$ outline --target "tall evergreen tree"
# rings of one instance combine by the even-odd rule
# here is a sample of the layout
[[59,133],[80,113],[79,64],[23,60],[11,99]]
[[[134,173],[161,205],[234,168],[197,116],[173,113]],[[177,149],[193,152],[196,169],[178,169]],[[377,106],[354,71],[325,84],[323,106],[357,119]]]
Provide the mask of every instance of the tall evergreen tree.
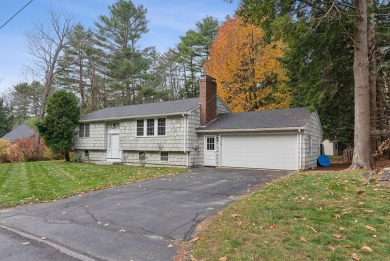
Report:
[[103,55],[101,60],[102,72],[107,78],[111,93],[121,105],[130,104],[136,102],[138,93],[142,88],[148,79],[145,75],[150,67],[150,63],[146,56],[149,50],[148,48],[143,50],[137,45],[143,34],[148,33],[146,15],[147,9],[143,5],[136,6],[130,1],[120,0],[109,7],[110,12],[108,16],[102,15],[99,16],[99,22],[96,22],[97,31],[95,35],[97,44],[101,50]]
[[12,130],[14,116],[13,118],[12,109],[8,104],[7,104],[4,98],[5,97],[0,97],[0,138]]
[[42,97],[44,92],[44,88],[42,84],[36,81],[34,81],[30,84],[26,82],[15,85],[11,93],[11,105],[12,105],[15,117],[15,124],[19,125],[26,121],[29,117],[38,117],[40,112],[41,106]]
[[208,16],[201,21],[196,23],[196,28],[188,30],[185,35],[180,37],[181,40],[177,47],[179,55],[178,61],[182,66],[184,70],[183,74],[184,82],[184,88],[181,93],[181,97],[197,97],[199,94],[199,82],[197,78],[202,72],[204,63],[208,58],[211,45],[217,35],[218,23],[219,25],[218,19]]

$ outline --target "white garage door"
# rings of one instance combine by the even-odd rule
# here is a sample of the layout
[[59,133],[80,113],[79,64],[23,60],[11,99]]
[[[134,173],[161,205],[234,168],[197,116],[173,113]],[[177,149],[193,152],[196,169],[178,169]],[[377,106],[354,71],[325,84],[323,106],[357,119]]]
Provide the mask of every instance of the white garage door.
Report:
[[230,167],[259,168],[289,170],[298,170],[298,157],[297,134],[290,134],[288,135],[252,135],[230,136],[221,136],[221,166]]

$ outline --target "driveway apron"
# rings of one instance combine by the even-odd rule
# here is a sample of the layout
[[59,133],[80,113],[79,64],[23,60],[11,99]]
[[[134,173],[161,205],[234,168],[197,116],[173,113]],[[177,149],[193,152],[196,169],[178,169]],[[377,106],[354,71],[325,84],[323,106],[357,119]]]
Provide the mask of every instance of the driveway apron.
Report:
[[193,168],[190,173],[151,180],[80,195],[52,202],[20,207],[0,211],[0,260],[135,260],[173,260],[177,250],[177,241],[190,239],[197,225],[207,217],[214,214],[234,201],[240,196],[251,191],[255,187],[272,181],[288,174],[282,171]]

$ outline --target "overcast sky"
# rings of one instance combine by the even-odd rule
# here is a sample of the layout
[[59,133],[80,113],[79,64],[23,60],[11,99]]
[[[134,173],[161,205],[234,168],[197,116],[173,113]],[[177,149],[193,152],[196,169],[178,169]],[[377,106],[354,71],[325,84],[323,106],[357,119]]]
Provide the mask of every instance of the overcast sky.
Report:
[[[29,64],[31,60],[31,55],[27,52],[25,32],[33,30],[34,24],[43,22],[47,19],[48,9],[61,10],[72,15],[76,22],[80,22],[87,27],[92,27],[99,14],[108,14],[108,6],[116,2],[111,0],[33,0],[31,3],[0,30],[0,94],[4,92],[17,83],[32,80],[26,73],[25,66]],[[179,43],[179,37],[185,34],[186,31],[195,27],[195,23],[201,20],[208,15],[217,18],[222,22],[228,14],[232,16],[240,0],[233,1],[233,3],[227,3],[223,0],[133,0],[133,3],[137,5],[141,4],[148,9],[147,15],[149,32],[143,36],[140,43],[142,47],[155,46],[159,52],[163,52]],[[30,1],[28,0],[0,0],[0,26],[2,25],[26,4]]]

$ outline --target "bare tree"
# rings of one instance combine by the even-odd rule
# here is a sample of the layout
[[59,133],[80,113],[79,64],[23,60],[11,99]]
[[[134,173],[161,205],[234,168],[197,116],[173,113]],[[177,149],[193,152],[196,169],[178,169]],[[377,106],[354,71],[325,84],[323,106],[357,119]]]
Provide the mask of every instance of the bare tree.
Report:
[[48,27],[41,23],[35,26],[34,30],[27,33],[27,41],[29,53],[34,57],[32,66],[28,67],[35,76],[40,78],[44,84],[44,92],[41,103],[40,113],[38,118],[43,120],[45,113],[47,99],[52,87],[53,78],[56,72],[56,69],[59,57],[64,48],[68,43],[67,36],[72,27],[73,20],[71,16],[62,13],[60,14],[53,11],[49,11],[49,20]]

